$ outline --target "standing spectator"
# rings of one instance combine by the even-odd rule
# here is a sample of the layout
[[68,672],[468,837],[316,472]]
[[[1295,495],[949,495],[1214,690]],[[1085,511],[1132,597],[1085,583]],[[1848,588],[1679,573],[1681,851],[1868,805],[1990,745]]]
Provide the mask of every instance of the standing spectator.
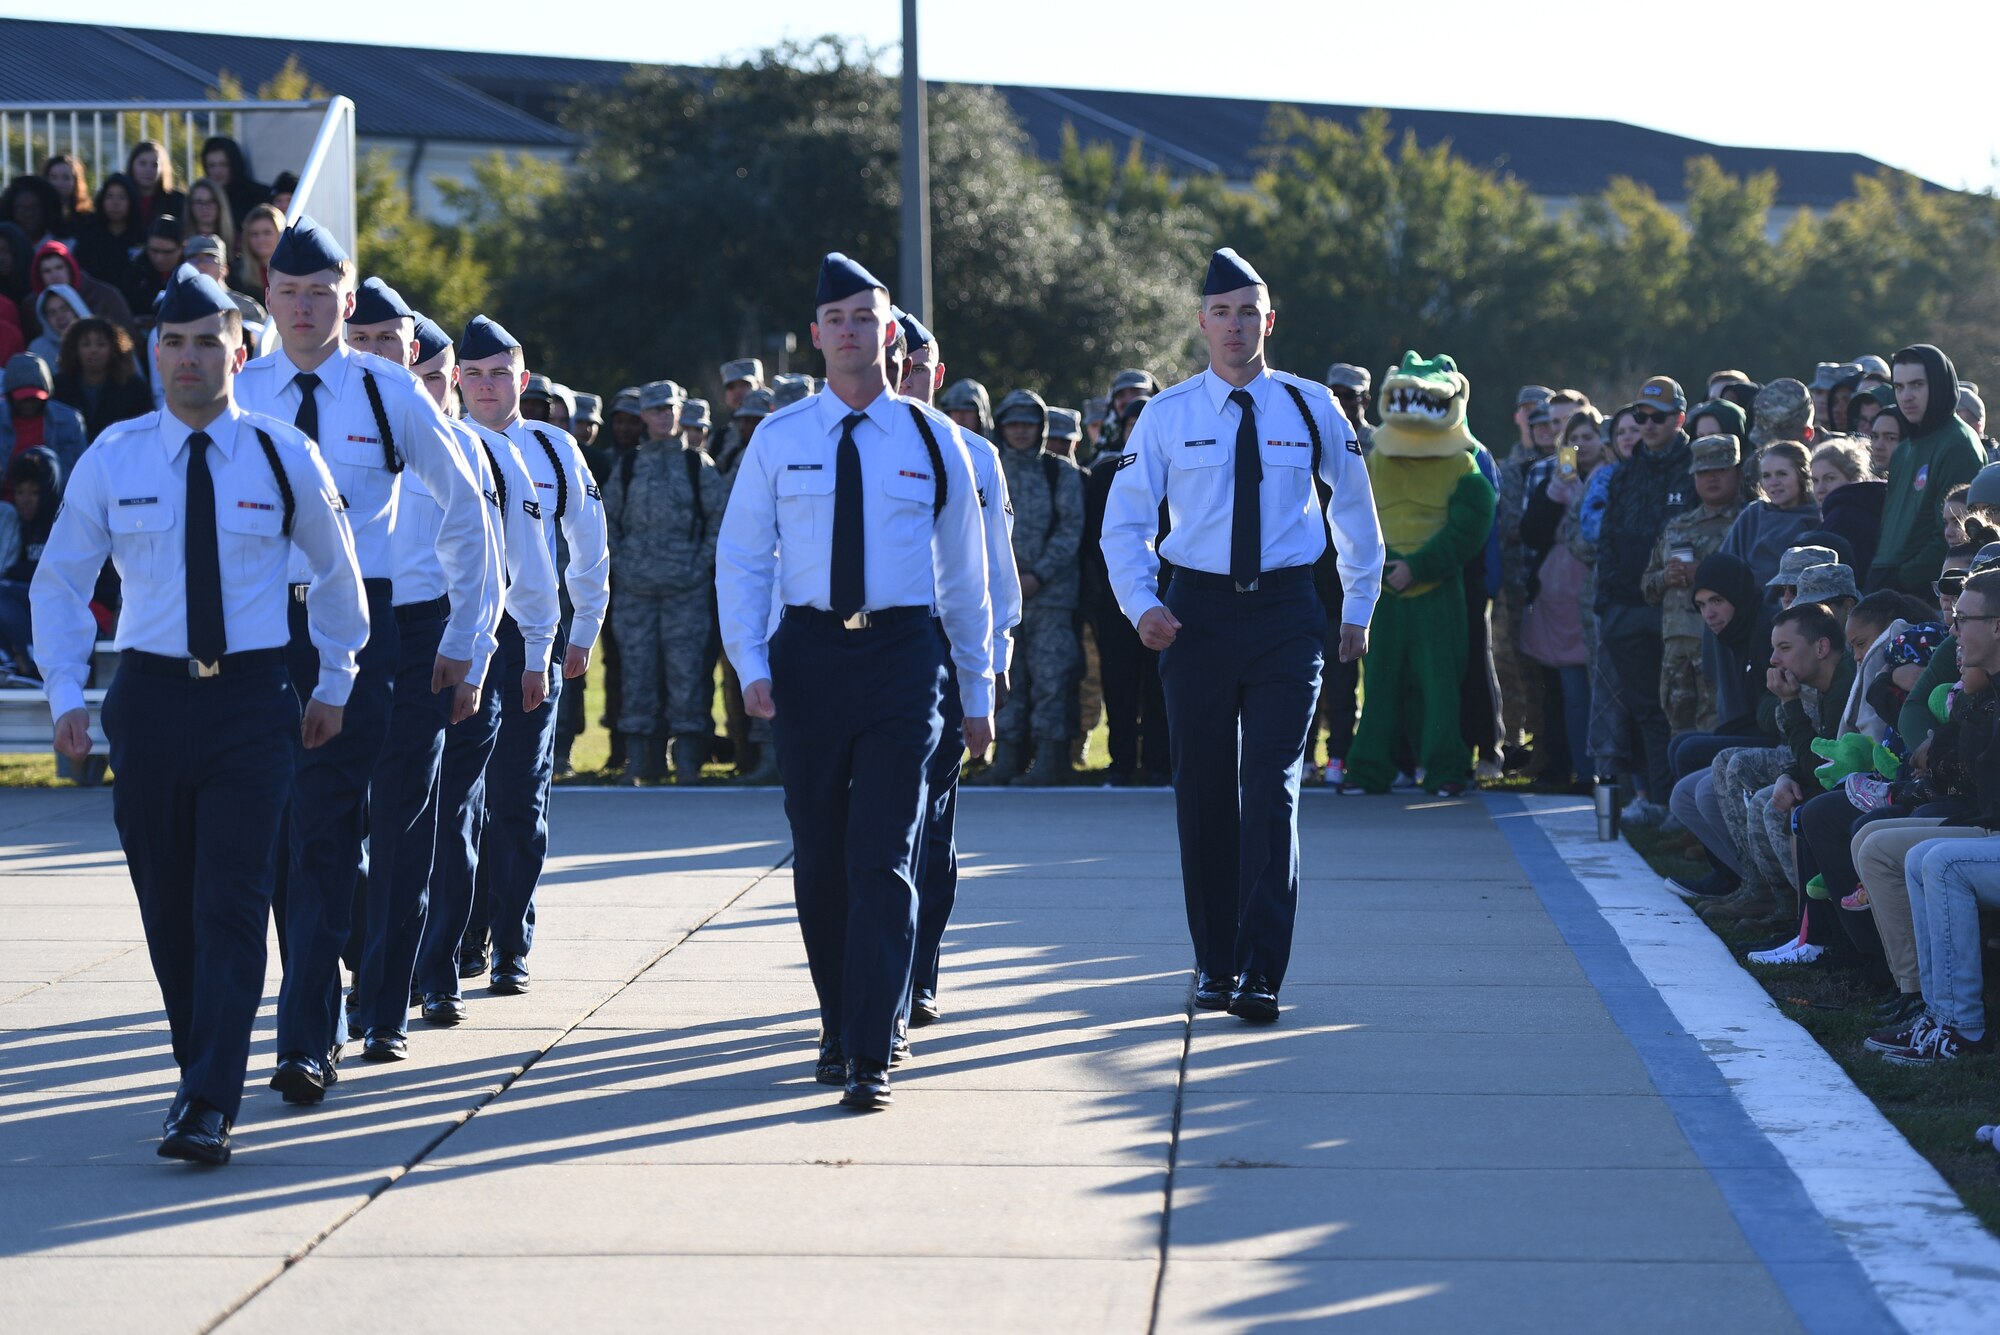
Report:
[[52,451],[34,447],[15,456],[0,470],[10,499],[0,501],[0,675],[24,675],[33,669],[27,652],[32,636],[29,587],[60,504],[61,467]]
[[211,136],[203,144],[200,156],[204,176],[224,192],[231,215],[235,218],[244,218],[253,207],[271,202],[271,187],[255,180],[243,151],[237,141],[225,136]]
[[1736,517],[1720,550],[1744,561],[1762,583],[1776,575],[1785,552],[1800,543],[1803,536],[1819,527],[1820,514],[1810,489],[1810,460],[1805,447],[1793,441],[1776,441],[1764,447],[1759,454],[1760,499],[1754,500]]
[[[1096,645],[1110,764],[1104,779],[1114,787],[1138,783],[1164,787],[1171,772],[1163,689],[1158,672],[1158,652],[1147,648],[1118,606],[1105,564],[1101,544],[1104,514],[1110,488],[1124,459],[1118,431],[1108,425],[1101,438],[1103,448],[1085,476],[1085,526],[1082,544],[1082,588],[1086,612]],[[1343,757],[1354,727],[1351,700],[1343,734],[1337,727],[1329,739],[1330,754]],[[1150,397],[1145,392],[1127,393],[1127,410],[1135,419]]]
[[63,338],[54,383],[53,398],[75,409],[83,418],[86,442],[93,442],[107,426],[149,413],[154,405],[146,381],[138,374],[132,341],[122,328],[104,319],[93,317],[77,321]]
[[944,389],[937,397],[936,406],[942,410],[963,430],[971,430],[991,439],[994,427],[988,391],[980,382],[968,378],[957,381]]
[[[1344,661],[1335,653],[1324,660],[1314,727],[1307,740],[1305,783],[1322,781],[1336,788],[1345,781],[1345,759],[1353,737],[1358,711],[1360,662]],[[1334,363],[1324,378],[1337,406],[1355,432],[1364,453],[1372,448],[1373,426],[1367,421],[1366,410],[1372,379],[1367,369],[1347,363]],[[1328,636],[1337,643],[1344,597],[1338,574],[1337,553],[1330,542],[1313,569],[1316,588],[1327,615]],[[1322,771],[1315,768],[1321,720],[1325,722],[1326,765]],[[1483,615],[1485,608],[1484,583],[1476,590],[1468,584],[1467,601],[1478,600]],[[1325,483],[1315,480],[1323,500]],[[1490,670],[1490,643],[1485,657]],[[1087,548],[1095,538],[1086,536]]]
[[1669,727],[1659,699],[1659,672],[1663,651],[1660,609],[1646,602],[1641,584],[1644,567],[1669,517],[1687,507],[1692,496],[1690,441],[1681,429],[1687,404],[1679,383],[1667,376],[1656,376],[1644,382],[1632,412],[1642,446],[1620,466],[1609,487],[1598,547],[1596,604],[1602,636],[1616,676],[1618,692],[1637,729],[1640,750],[1635,781],[1642,789],[1624,815],[1630,823],[1643,825],[1663,822],[1673,779],[1668,755]]
[[1733,435],[1703,435],[1691,445],[1691,476],[1699,504],[1668,518],[1641,583],[1648,601],[1660,604],[1662,611],[1663,656],[1660,679],[1661,702],[1672,737],[1692,731],[1713,732],[1719,722],[1713,683],[1702,670],[1704,619],[1695,604],[1693,581],[1700,563],[1723,548],[1742,508],[1738,484],[1739,443]]
[[41,174],[54,188],[61,202],[60,217],[54,229],[58,236],[73,242],[90,220],[92,202],[83,166],[74,155],[63,153],[48,158],[44,163]]
[[66,284],[75,289],[88,309],[78,315],[96,315],[124,326],[128,332],[136,334],[131,308],[117,288],[84,272],[67,246],[57,241],[49,241],[38,248],[34,258],[35,288],[37,292],[55,284]]
[[137,321],[143,329],[152,327],[152,312],[155,304],[183,260],[184,250],[179,219],[171,214],[154,218],[149,226],[143,261],[133,265],[128,275],[125,290],[129,308],[138,313]]
[[1933,345],[1917,344],[1898,351],[1891,362],[1898,411],[1909,433],[1891,459],[1878,548],[1868,579],[1868,588],[1894,588],[1920,596],[1927,591],[1945,551],[1940,510],[1943,496],[1959,483],[1969,482],[1986,463],[1978,436],[1957,415],[1959,380],[1950,359]]
[[8,460],[30,449],[42,447],[52,451],[61,467],[61,475],[67,477],[87,445],[82,416],[65,404],[52,401],[53,382],[48,366],[32,354],[19,354],[7,363],[0,387],[6,398],[6,412],[0,415],[0,460]]
[[1595,777],[1588,747],[1590,714],[1589,655],[1582,598],[1589,579],[1589,565],[1563,537],[1565,521],[1586,490],[1590,475],[1603,465],[1607,449],[1600,415],[1587,404],[1566,419],[1556,456],[1538,462],[1530,472],[1520,539],[1534,564],[1528,582],[1530,601],[1523,618],[1522,650],[1543,667],[1545,740],[1556,744],[1544,750],[1541,777],[1543,782],[1589,784]]
[[121,172],[106,177],[98,192],[95,209],[77,235],[74,256],[86,272],[112,286],[122,288],[131,265],[144,246],[145,232],[136,219],[133,185]]
[[135,144],[128,155],[125,174],[136,186],[137,222],[149,227],[159,218],[170,215],[178,219],[184,212],[183,196],[175,189],[171,157],[157,140],[143,140]]
[[15,178],[0,196],[0,218],[10,222],[19,227],[32,245],[59,239],[55,230],[63,216],[61,199],[54,186],[39,176],[21,176]]
[[203,178],[192,183],[187,191],[185,211],[182,217],[184,240],[199,235],[212,235],[220,237],[226,249],[233,254],[236,248],[236,227],[227,196],[213,181]]
[[1492,649],[1504,708],[1505,744],[1516,752],[1513,760],[1524,760],[1527,737],[1541,733],[1539,668],[1518,651],[1521,620],[1527,602],[1525,557],[1519,535],[1528,470],[1555,447],[1548,405],[1554,392],[1540,385],[1527,385],[1518,390],[1514,418],[1519,435],[1516,445],[1500,462],[1495,524],[1500,540],[1501,582],[1495,604],[1498,615],[1493,618]]
[[1845,539],[1851,548],[1852,568],[1864,571],[1872,564],[1879,539],[1882,514],[1888,483],[1871,475],[1869,453],[1860,440],[1850,436],[1830,440],[1813,451],[1811,469],[1813,494],[1820,507],[1822,529]]
[[[994,761],[977,782],[990,785],[1016,781],[1044,787],[1070,780],[1068,697],[1079,659],[1074,620],[1079,591],[1080,547],[1084,523],[1082,476],[1073,462],[1047,449],[1048,416],[1045,404],[1033,391],[1017,390],[1002,399],[996,421],[1005,443],[1000,456],[1014,510],[1013,549],[1022,588],[1023,608],[1012,672],[1011,693],[996,722]],[[1021,775],[1028,740],[1033,739],[1032,769]]]
[[231,271],[230,284],[232,288],[256,299],[264,299],[268,289],[268,265],[283,232],[283,216],[274,206],[265,204],[253,207],[245,217],[239,232],[239,247]]
[[1885,480],[1889,477],[1894,455],[1907,437],[1906,425],[1892,404],[1867,415],[1870,467],[1874,475]]
[[1616,409],[1607,422],[1610,447],[1603,463],[1588,479],[1582,496],[1564,522],[1564,540],[1591,569],[1581,594],[1586,644],[1589,652],[1591,706],[1588,750],[1600,778],[1632,772],[1632,724],[1617,689],[1615,673],[1603,641],[1596,610],[1597,556],[1609,485],[1623,463],[1642,446],[1634,414],[1636,404]]

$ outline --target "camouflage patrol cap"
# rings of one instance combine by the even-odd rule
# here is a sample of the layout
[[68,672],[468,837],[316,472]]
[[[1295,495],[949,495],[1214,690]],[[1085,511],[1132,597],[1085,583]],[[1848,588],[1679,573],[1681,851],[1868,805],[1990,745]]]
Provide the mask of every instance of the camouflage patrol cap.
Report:
[[1810,389],[1823,391],[1830,390],[1842,378],[1843,368],[1842,364],[1837,362],[1818,362]]
[[760,419],[775,411],[776,406],[773,393],[770,389],[758,388],[746,394],[741,404],[733,414],[733,418],[753,418]]
[[986,389],[979,381],[968,378],[951,383],[938,397],[936,406],[943,411],[967,411],[976,412],[983,416],[990,415],[990,398]]
[[1372,384],[1370,372],[1364,368],[1348,363],[1334,363],[1328,369],[1324,382],[1330,388],[1344,388],[1363,395],[1368,393]]
[[711,424],[711,406],[706,399],[690,399],[684,403],[681,414],[681,424],[683,428],[690,427],[708,428]]
[[1521,387],[1517,393],[1516,408],[1538,404],[1546,404],[1553,396],[1553,391],[1547,387],[1537,384],[1530,384]]
[[995,425],[1005,425],[1011,421],[1031,423],[1046,428],[1048,421],[1048,408],[1044,400],[1035,392],[1027,390],[1015,390],[1004,396],[995,411]]
[[538,373],[530,373],[527,378],[526,383],[519,397],[523,400],[538,400],[546,402],[552,397],[550,390],[551,382],[546,375]]
[[1778,440],[1803,440],[1806,429],[1813,425],[1814,415],[1810,391],[1797,379],[1783,378],[1768,383],[1756,394],[1751,413],[1750,444],[1756,449]]
[[653,409],[669,407],[683,400],[685,396],[680,386],[671,380],[658,380],[645,384],[640,390],[640,406],[644,409]]
[[619,389],[613,396],[610,410],[612,414],[625,413],[636,416],[641,412],[642,395],[638,386],[629,386]]
[[1957,412],[1963,417],[1970,417],[1976,426],[1984,427],[1986,415],[1986,407],[1976,388],[1961,384],[1958,397]]
[[817,392],[818,386],[811,374],[787,373],[776,377],[771,386],[773,402],[776,408],[785,407]]
[[1084,421],[1101,423],[1109,419],[1110,413],[1110,397],[1092,397],[1085,400],[1082,412]]
[[1860,599],[1852,567],[1834,561],[1805,567],[1797,576],[1795,603],[1830,602],[1840,599]]
[[725,386],[740,381],[747,381],[761,385],[765,376],[761,361],[753,357],[735,359],[724,362],[720,369],[720,375]]
[[1158,393],[1160,387],[1157,378],[1148,371],[1137,368],[1127,368],[1116,373],[1111,383],[1110,394],[1114,398],[1119,392],[1130,389],[1136,389],[1148,395]]
[[1726,434],[1703,436],[1692,443],[1690,473],[1737,468],[1741,461],[1739,446],[1735,436]]
[[569,387],[558,382],[551,381],[549,387],[551,399],[562,403],[566,412],[573,422],[575,411],[575,394]]
[[1080,440],[1083,435],[1081,414],[1076,410],[1052,407],[1048,409],[1048,434],[1052,439],[1073,440]]
[[1838,563],[1838,554],[1830,547],[1813,545],[1789,548],[1783,553],[1779,570],[1773,578],[1767,581],[1766,587],[1796,586],[1804,570],[1817,565]]
[[1866,378],[1878,378],[1886,382],[1892,378],[1888,362],[1878,355],[1869,354],[1856,358],[1852,364]]
[[594,422],[599,423],[603,422],[602,403],[600,396],[591,393],[577,392],[574,396],[574,407],[571,419],[576,422]]

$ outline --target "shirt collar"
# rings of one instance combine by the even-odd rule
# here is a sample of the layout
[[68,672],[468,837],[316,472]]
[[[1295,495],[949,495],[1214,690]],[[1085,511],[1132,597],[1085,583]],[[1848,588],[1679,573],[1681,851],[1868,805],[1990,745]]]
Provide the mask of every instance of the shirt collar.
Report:
[[[1217,374],[1211,364],[1202,374],[1203,391],[1214,410],[1220,414],[1229,402],[1229,397],[1236,389]],[[1266,407],[1265,399],[1266,389],[1270,382],[1269,367],[1259,371],[1258,376],[1243,388],[1249,392],[1260,414]]]
[[[219,416],[204,429],[210,437],[214,447],[225,460],[232,460],[235,452],[237,437],[244,415],[241,409],[232,401]],[[176,462],[186,450],[188,442],[194,431],[169,411],[161,409],[161,443],[169,464]]]
[[[353,355],[352,350],[343,341],[336,343],[334,351],[312,374],[319,376],[323,387],[338,392],[347,366]],[[292,385],[296,376],[304,373],[290,357],[281,343],[275,351],[275,364],[282,377],[283,385]]]
[[[837,437],[846,418],[855,411],[829,390],[823,389],[815,397],[821,401],[817,407],[823,432]],[[893,421],[891,414],[897,399],[886,387],[866,408],[859,411],[879,428],[888,432]]]

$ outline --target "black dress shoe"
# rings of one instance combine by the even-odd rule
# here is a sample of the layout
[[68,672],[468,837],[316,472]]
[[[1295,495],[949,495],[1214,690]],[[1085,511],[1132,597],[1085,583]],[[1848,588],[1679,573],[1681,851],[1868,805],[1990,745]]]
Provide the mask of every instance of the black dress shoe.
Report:
[[187,1110],[194,1097],[183,1087],[178,1089],[163,1121],[162,1128],[162,1137],[172,1135],[175,1127]]
[[910,1024],[914,1027],[923,1027],[938,1022],[941,1018],[941,1013],[934,995],[920,993],[913,999],[910,1018]]
[[898,1033],[892,1037],[890,1053],[890,1065],[895,1066],[903,1064],[911,1058],[911,1048],[910,1041],[906,1033]]
[[1276,1021],[1279,1015],[1277,991],[1265,974],[1253,972],[1245,975],[1228,1007],[1229,1012],[1253,1024],[1266,1024]]
[[494,993],[504,995],[517,995],[529,991],[529,975],[524,955],[501,955],[493,968],[490,980],[490,990]]
[[337,1042],[328,1052],[320,1067],[323,1084],[329,1088],[338,1083],[340,1077],[339,1064],[345,1046]]
[[399,1061],[407,1057],[407,1040],[405,1034],[392,1029],[376,1027],[368,1030],[364,1042],[361,1055],[364,1060],[374,1062]]
[[232,1123],[222,1112],[198,1097],[190,1098],[181,1116],[167,1127],[157,1153],[160,1157],[212,1165],[227,1164],[231,1153],[229,1135]]
[[359,998],[355,991],[350,990],[346,995],[344,1005],[344,1017],[346,1028],[346,1037],[350,1040],[362,1039],[366,1031],[366,1025],[359,1015]]
[[489,955],[484,945],[472,948],[462,947],[458,955],[458,975],[462,978],[475,978],[487,973],[489,965]]
[[886,1067],[881,1063],[857,1057],[848,1063],[845,1087],[840,1106],[853,1110],[872,1111],[888,1108],[893,1100]]
[[833,1086],[844,1086],[846,1082],[847,1063],[839,1040],[836,1036],[822,1035],[818,1055],[816,1060],[814,1077],[817,1083]]
[[1216,976],[1203,971],[1198,977],[1194,1000],[1195,1008],[1199,1010],[1218,1011],[1229,1009],[1237,984],[1235,976]]
[[428,1023],[441,1026],[455,1026],[467,1017],[467,1008],[462,998],[446,993],[425,993],[421,999],[423,1020]]
[[281,1059],[269,1087],[279,1092],[286,1104],[307,1105],[319,1104],[323,1099],[326,1081],[318,1064],[308,1057],[292,1054]]

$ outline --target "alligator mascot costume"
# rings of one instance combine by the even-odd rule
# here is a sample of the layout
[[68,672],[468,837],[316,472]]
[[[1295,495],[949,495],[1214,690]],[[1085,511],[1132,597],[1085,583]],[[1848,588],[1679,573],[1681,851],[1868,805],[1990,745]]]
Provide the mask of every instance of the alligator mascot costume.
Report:
[[1494,521],[1496,494],[1477,466],[1478,443],[1466,428],[1469,384],[1448,355],[1426,360],[1411,351],[1381,385],[1380,416],[1367,466],[1388,553],[1381,599],[1375,609],[1364,667],[1364,706],[1347,761],[1347,787],[1371,793],[1388,792],[1395,772],[1394,755],[1400,735],[1412,738],[1427,792],[1457,795],[1470,781],[1471,754],[1460,728],[1460,692],[1469,650],[1462,569],[1484,546]]

